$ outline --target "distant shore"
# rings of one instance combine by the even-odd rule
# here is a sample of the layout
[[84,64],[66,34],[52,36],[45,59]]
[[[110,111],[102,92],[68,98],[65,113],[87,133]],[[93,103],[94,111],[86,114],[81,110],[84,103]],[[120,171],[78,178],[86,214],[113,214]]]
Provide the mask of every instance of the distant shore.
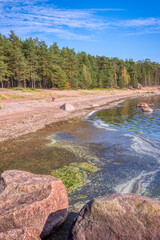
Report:
[[[141,89],[123,90],[118,89],[102,90],[62,90],[64,91],[56,90],[43,90],[39,89],[34,91],[32,90],[19,90],[1,89],[0,92],[0,141],[3,141],[15,138],[30,132],[34,132],[44,127],[49,124],[63,120],[67,120],[71,119],[75,117],[79,117],[84,116],[90,112],[95,109],[100,109],[109,107],[113,106],[124,99],[135,97],[150,96],[160,94],[160,87],[146,87]],[[75,111],[71,112],[67,112],[59,108],[65,103],[68,103],[73,105],[75,107]]]

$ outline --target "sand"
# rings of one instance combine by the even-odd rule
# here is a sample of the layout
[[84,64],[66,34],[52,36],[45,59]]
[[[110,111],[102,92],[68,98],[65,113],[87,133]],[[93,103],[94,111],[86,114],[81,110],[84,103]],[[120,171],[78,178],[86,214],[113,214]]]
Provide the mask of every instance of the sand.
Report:
[[[147,87],[139,90],[129,89],[121,90],[117,89],[107,90],[43,90],[39,89],[35,91],[25,91],[5,89],[0,89],[0,107],[1,105],[0,114],[0,141],[4,141],[10,139],[12,139],[30,132],[34,132],[42,128],[51,123],[56,122],[62,120],[67,120],[76,117],[80,117],[84,116],[94,109],[100,109],[110,107],[114,105],[118,102],[128,98],[140,96],[149,96],[157,94],[160,95],[160,88],[156,87]],[[59,108],[65,103],[69,103],[73,105],[76,110],[72,112],[67,112]],[[52,98],[55,98],[54,102]]]

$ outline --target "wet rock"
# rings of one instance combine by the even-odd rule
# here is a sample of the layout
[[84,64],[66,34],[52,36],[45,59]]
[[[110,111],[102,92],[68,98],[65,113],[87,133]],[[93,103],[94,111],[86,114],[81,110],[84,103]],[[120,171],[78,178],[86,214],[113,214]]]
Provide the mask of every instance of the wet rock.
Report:
[[153,112],[153,109],[149,107],[141,107],[142,111],[145,112],[149,112],[149,113]]
[[[55,178],[51,176],[42,175],[38,175],[30,173],[23,171],[13,170],[5,171],[1,176],[0,208],[0,239],[37,239],[41,237],[45,237],[51,234],[55,228],[59,227],[62,223],[66,220],[68,212],[68,200],[65,188],[61,180]],[[33,236],[31,238],[26,236]],[[3,238],[4,235],[7,238]]]
[[144,102],[141,102],[137,104],[137,107],[141,107],[140,108],[144,107],[148,107],[148,104]]
[[68,112],[74,111],[75,109],[76,108],[72,105],[68,103],[64,103],[66,104],[63,104],[60,108]]
[[75,219],[68,237],[68,240],[133,240],[160,240],[160,201],[143,196],[139,196],[135,194],[112,194],[102,197],[98,198],[86,204],[82,209],[76,219]]

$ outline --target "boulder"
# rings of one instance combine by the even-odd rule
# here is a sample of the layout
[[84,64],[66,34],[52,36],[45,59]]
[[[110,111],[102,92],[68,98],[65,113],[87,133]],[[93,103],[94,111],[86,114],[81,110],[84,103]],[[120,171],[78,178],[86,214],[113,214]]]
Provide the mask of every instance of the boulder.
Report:
[[68,112],[74,111],[75,109],[76,108],[72,105],[68,103],[64,103],[66,104],[63,104],[60,108]]
[[66,191],[62,181],[51,176],[42,175],[38,175],[23,171],[14,170],[10,170],[5,172],[1,175],[0,184],[0,239],[8,239],[12,240],[23,239],[38,239],[43,238],[49,235],[66,220],[68,212],[68,199]]
[[150,240],[160,240],[160,201],[143,196],[139,196],[135,194],[111,194],[96,199],[91,201],[84,206],[75,220],[71,228],[68,240]]
[[137,104],[137,107],[141,107],[140,108],[144,107],[148,107],[148,104],[144,102],[141,102]]
[[145,112],[149,112],[149,113],[153,112],[153,109],[149,107],[141,107],[142,111]]

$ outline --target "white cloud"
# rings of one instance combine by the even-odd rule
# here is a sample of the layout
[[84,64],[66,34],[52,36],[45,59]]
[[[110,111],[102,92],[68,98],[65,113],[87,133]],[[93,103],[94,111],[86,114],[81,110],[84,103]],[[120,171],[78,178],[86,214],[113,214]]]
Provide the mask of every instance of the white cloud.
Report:
[[103,31],[107,29],[119,30],[128,34],[132,34],[136,33],[146,34],[160,32],[157,28],[160,24],[160,18],[148,18],[144,19],[142,18],[126,20],[122,20],[112,19],[112,21],[106,20],[108,19],[100,16],[100,12],[109,11],[123,11],[126,9],[114,9],[110,8],[98,9],[60,9],[56,7],[52,4],[47,4],[47,0],[31,0],[33,1],[25,0],[0,0],[0,17],[1,33],[4,34],[12,29],[17,33],[15,34],[27,35],[25,34],[31,35],[34,33],[47,33],[52,34],[64,39],[73,39],[82,40],[93,39],[93,34],[96,31]]

